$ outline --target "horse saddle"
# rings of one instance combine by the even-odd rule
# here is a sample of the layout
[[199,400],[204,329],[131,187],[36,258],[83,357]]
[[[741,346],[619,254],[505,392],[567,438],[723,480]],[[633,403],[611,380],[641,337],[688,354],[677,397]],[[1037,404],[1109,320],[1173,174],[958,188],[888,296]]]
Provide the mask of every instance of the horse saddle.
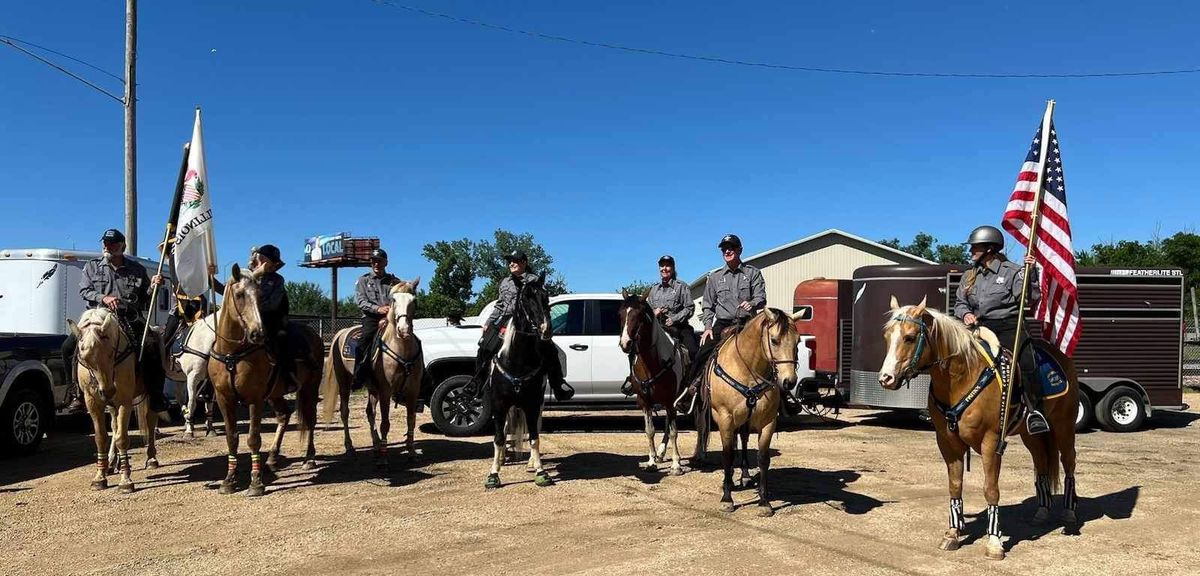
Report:
[[1037,364],[1037,373],[1041,384],[1037,392],[1045,399],[1052,399],[1061,396],[1067,392],[1069,382],[1065,370],[1055,355],[1045,347],[1051,344],[1035,341],[1033,348],[1034,354]]
[[187,341],[194,324],[186,324],[179,327],[169,343],[169,355],[177,359],[184,353],[184,345]]
[[341,347],[340,352],[343,359],[351,362],[355,360],[358,348],[362,345],[360,341],[362,333],[362,326],[353,326],[348,333]]

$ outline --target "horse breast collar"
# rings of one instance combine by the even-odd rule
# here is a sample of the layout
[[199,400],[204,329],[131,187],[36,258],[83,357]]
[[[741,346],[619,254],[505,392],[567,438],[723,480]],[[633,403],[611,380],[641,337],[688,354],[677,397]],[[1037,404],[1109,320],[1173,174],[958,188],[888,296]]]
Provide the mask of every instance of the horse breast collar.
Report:
[[991,351],[977,340],[973,340],[974,344],[984,357],[988,364],[981,372],[971,389],[953,406],[946,405],[933,396],[932,387],[930,387],[930,397],[947,422],[948,428],[952,433],[957,433],[961,419],[964,413],[990,384],[993,380],[998,380],[1003,386],[1012,372],[1012,358],[1003,351],[997,356],[993,355]]
[[746,398],[747,407],[752,410],[756,407],[758,399],[775,383],[767,381],[763,381],[753,387],[749,387],[737,380],[724,369],[716,359],[713,359],[714,373]]
[[398,352],[388,347],[386,341],[379,334],[377,341],[380,351],[397,362],[401,367],[406,380],[411,372],[415,363],[421,356],[423,351],[421,341],[416,338],[416,350],[411,358],[406,359],[400,356]]

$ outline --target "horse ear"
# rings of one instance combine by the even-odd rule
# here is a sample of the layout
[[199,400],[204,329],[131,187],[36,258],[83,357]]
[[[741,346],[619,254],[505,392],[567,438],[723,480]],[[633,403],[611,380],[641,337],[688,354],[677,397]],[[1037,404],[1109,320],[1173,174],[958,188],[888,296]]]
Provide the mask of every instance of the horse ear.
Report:
[[420,283],[422,277],[418,276],[411,282],[412,288],[415,292]]
[[241,269],[237,263],[234,263],[232,270],[232,276],[233,281],[237,282],[241,282]]
[[896,310],[901,307],[895,295],[891,295],[890,300],[890,306],[891,310]]
[[629,298],[629,294],[626,288],[622,288],[621,290],[621,294],[622,298],[627,300]]
[[75,322],[71,319],[67,319],[68,331],[70,335],[77,339],[81,336],[80,330]]
[[918,310],[923,311],[926,309],[927,303],[927,296],[921,300],[917,307]]

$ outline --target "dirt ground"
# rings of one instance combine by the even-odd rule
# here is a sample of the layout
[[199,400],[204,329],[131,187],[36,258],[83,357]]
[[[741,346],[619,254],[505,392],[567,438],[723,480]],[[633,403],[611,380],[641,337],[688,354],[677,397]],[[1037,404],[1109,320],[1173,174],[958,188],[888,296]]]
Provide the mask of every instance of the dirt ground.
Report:
[[[1012,445],[1002,473],[1002,522],[1010,557],[1001,563],[984,559],[985,508],[979,459],[966,479],[967,543],[957,553],[937,550],[947,515],[946,475],[930,431],[919,423],[884,412],[851,410],[835,424],[806,418],[787,422],[775,439],[771,479],[776,516],[761,519],[752,504],[728,515],[718,509],[720,473],[708,467],[677,477],[637,470],[646,446],[639,413],[550,413],[543,442],[547,466],[557,483],[550,488],[535,487],[523,464],[504,467],[502,488],[488,493],[483,486],[492,453],[490,438],[451,439],[437,434],[426,413],[419,416],[417,459],[411,465],[393,448],[391,470],[380,474],[372,465],[360,396],[355,399],[353,438],[361,450],[353,461],[342,455],[341,431],[318,432],[319,468],[307,473],[292,459],[260,499],[216,493],[225,468],[225,437],[183,438],[180,427],[166,428],[159,445],[163,468],[147,472],[139,439],[135,444],[134,495],[90,491],[93,446],[89,435],[78,430],[54,433],[35,457],[0,462],[0,574],[603,574],[931,574],[962,573],[1062,575],[1093,574],[1196,574],[1200,559],[1194,538],[1200,522],[1193,483],[1200,474],[1199,412],[1159,413],[1143,432],[1121,435],[1094,431],[1079,436],[1079,532],[1067,536],[1061,526],[1033,527],[1025,521],[1034,511],[1032,465],[1020,442]],[[694,431],[679,434],[685,457],[695,442]],[[739,505],[756,502],[753,489],[734,493]],[[393,415],[393,443],[402,438],[403,416]],[[289,431],[284,455],[298,454],[297,436]],[[242,434],[242,489],[250,471]],[[1188,393],[1187,403],[1200,406],[1200,394]]]

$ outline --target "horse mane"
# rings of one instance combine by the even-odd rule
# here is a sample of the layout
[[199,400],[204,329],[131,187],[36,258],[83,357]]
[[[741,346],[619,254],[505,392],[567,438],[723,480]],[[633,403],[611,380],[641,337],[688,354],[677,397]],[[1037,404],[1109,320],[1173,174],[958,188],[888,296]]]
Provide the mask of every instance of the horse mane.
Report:
[[108,329],[108,324],[114,321],[116,317],[112,311],[106,308],[92,308],[84,311],[77,326],[81,329],[94,323],[98,324],[101,330],[103,331]]
[[391,293],[395,294],[400,293],[415,294],[414,284],[403,280],[393,285],[391,289]]
[[[969,361],[982,360],[979,349],[975,344],[977,337],[966,325],[956,318],[933,308],[925,308],[924,313],[932,320],[929,324],[929,336],[937,348],[941,350],[943,359],[948,357],[961,355]],[[887,312],[890,318],[885,325],[885,331],[890,330],[898,321],[894,316],[901,314],[911,317],[917,305],[909,305]]]

